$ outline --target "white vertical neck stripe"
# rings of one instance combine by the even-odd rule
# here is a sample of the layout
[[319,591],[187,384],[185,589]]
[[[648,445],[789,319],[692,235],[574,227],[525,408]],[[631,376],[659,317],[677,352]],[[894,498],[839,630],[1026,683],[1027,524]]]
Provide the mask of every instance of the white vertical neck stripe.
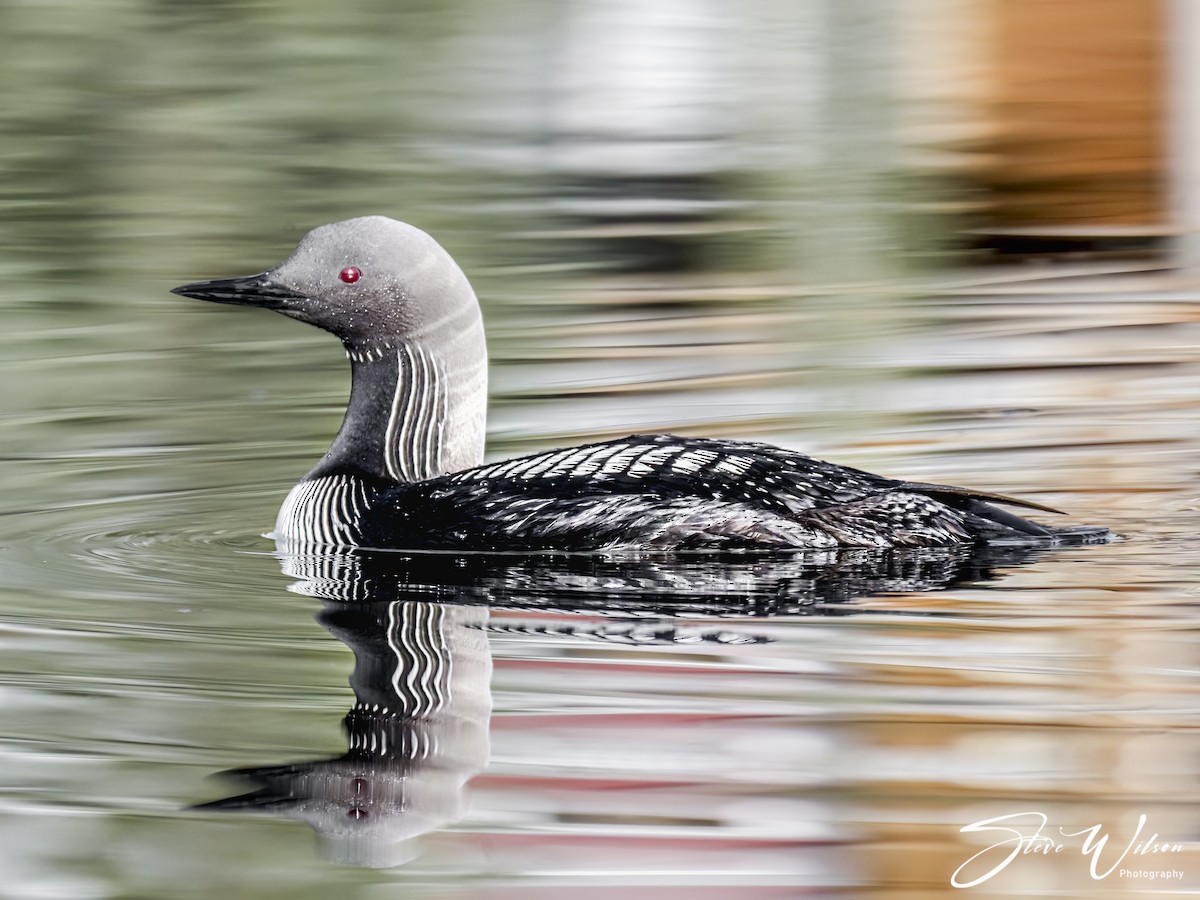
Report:
[[410,482],[423,480],[443,473],[443,454],[446,423],[449,412],[448,384],[444,371],[435,358],[421,345],[404,343],[397,348],[397,381],[384,437],[383,458],[387,473],[393,480]]

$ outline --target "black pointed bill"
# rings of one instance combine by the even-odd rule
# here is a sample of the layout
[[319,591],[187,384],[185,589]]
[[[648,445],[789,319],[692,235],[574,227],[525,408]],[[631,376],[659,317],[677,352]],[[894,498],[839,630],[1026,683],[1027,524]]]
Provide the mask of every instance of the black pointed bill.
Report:
[[172,293],[192,298],[227,304],[254,306],[278,310],[290,301],[304,300],[305,296],[272,281],[267,273],[260,273],[255,275],[197,282],[174,288]]

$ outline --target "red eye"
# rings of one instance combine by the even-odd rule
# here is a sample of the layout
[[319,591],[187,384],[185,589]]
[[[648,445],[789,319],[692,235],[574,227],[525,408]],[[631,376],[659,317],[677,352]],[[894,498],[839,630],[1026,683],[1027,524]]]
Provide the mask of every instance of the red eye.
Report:
[[338,274],[341,281],[348,284],[352,284],[358,281],[362,275],[358,267],[350,266],[345,268]]

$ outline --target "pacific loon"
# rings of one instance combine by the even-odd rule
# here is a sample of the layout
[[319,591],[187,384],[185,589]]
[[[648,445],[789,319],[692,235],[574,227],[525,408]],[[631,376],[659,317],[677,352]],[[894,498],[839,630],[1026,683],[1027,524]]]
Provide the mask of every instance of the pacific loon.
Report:
[[656,434],[630,436],[483,465],[487,387],[487,354],[480,308],[469,281],[449,254],[424,231],[386,217],[371,216],[319,227],[307,234],[287,260],[261,274],[187,284],[173,293],[216,302],[269,308],[331,332],[342,341],[352,365],[352,389],[343,424],[326,455],[289,493],[278,515],[274,534],[283,549],[358,547],[487,551],[740,550],[920,547],[995,542],[1055,545],[1103,542],[1110,536],[1103,527],[1052,528],[997,508],[996,503],[1054,512],[1039,504],[969,489],[890,479],[765,444]]

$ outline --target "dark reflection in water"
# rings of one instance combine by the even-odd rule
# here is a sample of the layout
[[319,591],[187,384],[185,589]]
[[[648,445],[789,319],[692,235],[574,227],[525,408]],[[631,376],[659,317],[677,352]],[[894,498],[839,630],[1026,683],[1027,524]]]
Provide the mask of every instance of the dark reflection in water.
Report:
[[487,608],[400,600],[349,605],[332,602],[317,616],[320,623],[355,652],[356,664],[350,680],[357,701],[343,721],[350,747],[340,756],[277,766],[241,768],[230,772],[259,786],[257,790],[199,807],[226,810],[266,810],[307,822],[320,836],[323,853],[335,861],[368,866],[396,865],[410,855],[409,839],[452,822],[462,814],[464,784],[487,764],[491,662],[484,630]]
[[[356,662],[350,681],[356,701],[342,722],[349,742],[346,752],[333,758],[235,769],[223,773],[253,783],[253,791],[199,805],[197,809],[270,812],[307,822],[319,835],[322,854],[333,861],[371,867],[399,865],[417,854],[413,838],[455,822],[465,811],[464,785],[488,766],[492,663],[487,637],[488,630],[552,635],[560,639],[651,647],[680,643],[753,644],[771,640],[753,633],[753,620],[772,616],[834,614],[855,599],[873,594],[936,590],[997,577],[997,567],[1018,565],[1038,555],[1028,549],[985,547],[883,552],[834,552],[734,558],[456,555],[365,552],[284,557],[282,566],[295,591],[324,600],[316,620],[353,651]],[[528,628],[512,622],[489,626],[489,608],[616,617],[618,623],[537,619]],[[745,619],[747,625],[689,629],[677,620],[692,615]]]
[[838,604],[873,594],[938,590],[997,577],[999,567],[1022,565],[1046,554],[1027,547],[963,546],[884,551],[856,550],[807,551],[783,554],[648,554],[610,557],[590,554],[558,555],[407,553],[368,551],[288,556],[281,562],[284,573],[297,579],[290,588],[297,593],[344,602],[376,602],[417,598],[511,609],[551,610],[644,617],[674,617],[695,614],[738,617],[834,613]]

